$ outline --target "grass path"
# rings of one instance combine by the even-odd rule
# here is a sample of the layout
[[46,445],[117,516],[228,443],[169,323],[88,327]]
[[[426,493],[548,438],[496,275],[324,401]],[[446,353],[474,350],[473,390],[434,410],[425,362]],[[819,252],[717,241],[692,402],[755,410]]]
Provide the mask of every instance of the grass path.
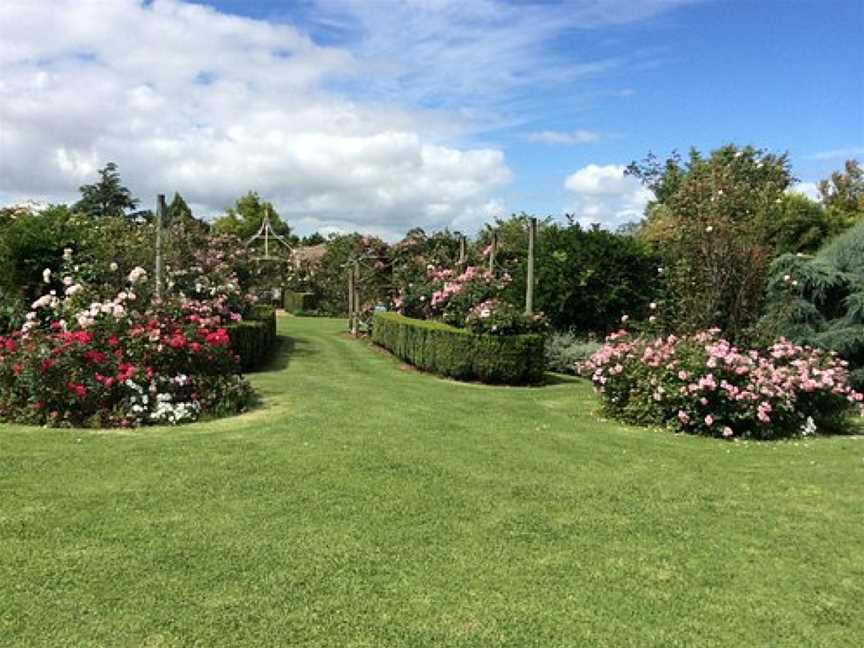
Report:
[[342,335],[339,320],[282,319],[279,332],[290,337],[270,371],[252,377],[264,400],[262,408],[237,418],[177,428],[103,433],[0,426],[0,646],[544,646],[858,646],[864,644],[864,439],[850,437],[774,443],[729,443],[632,428],[596,419],[590,386],[568,380],[538,388],[498,388],[457,384],[406,370],[390,357]]

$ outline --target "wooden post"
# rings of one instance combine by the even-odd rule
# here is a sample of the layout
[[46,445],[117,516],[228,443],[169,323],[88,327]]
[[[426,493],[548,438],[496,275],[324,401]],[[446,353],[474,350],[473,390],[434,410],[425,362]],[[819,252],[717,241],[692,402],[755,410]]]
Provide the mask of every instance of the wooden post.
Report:
[[529,223],[529,234],[527,268],[526,293],[526,304],[525,311],[527,315],[533,315],[534,283],[534,250],[536,234],[536,218],[531,217]]
[[162,258],[163,234],[163,222],[167,216],[167,206],[164,194],[158,194],[155,219],[156,230],[155,251],[155,269],[154,273],[155,287],[155,294],[157,301],[161,300],[162,274],[163,256]]
[[493,229],[491,239],[489,261],[489,272],[494,275],[495,269],[495,259],[497,244],[497,231]]
[[353,264],[354,290],[353,289],[354,303],[352,323],[352,335],[356,337],[358,333],[359,317],[360,306],[359,283],[360,270],[359,267],[359,261],[355,260]]
[[350,331],[352,329],[352,325],[354,309],[354,272],[353,265],[349,265],[348,270],[348,327]]

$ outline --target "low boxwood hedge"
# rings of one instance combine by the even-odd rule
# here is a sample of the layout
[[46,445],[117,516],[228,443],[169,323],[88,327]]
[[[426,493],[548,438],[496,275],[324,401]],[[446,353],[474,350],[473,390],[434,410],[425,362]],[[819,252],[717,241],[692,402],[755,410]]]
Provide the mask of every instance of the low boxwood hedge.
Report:
[[494,384],[536,384],[542,382],[544,370],[544,336],[537,334],[503,336],[479,335],[438,322],[419,320],[388,312],[375,314],[373,319],[372,340],[406,362],[420,369],[460,380],[474,380]]
[[245,319],[241,321],[226,327],[234,352],[240,356],[241,371],[248,372],[259,368],[270,356],[274,348],[276,340],[276,317],[274,307],[260,305],[254,308],[252,314]]

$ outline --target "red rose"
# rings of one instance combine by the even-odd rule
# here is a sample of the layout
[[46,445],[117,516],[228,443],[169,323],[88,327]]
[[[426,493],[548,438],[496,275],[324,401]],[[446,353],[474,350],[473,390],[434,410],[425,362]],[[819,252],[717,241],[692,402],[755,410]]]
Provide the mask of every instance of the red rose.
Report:
[[87,350],[83,355],[85,361],[89,364],[103,364],[105,360],[105,355],[103,352],[96,350]]
[[67,385],[67,389],[72,393],[78,397],[83,398],[87,393],[87,389],[83,384],[75,383],[70,381]]

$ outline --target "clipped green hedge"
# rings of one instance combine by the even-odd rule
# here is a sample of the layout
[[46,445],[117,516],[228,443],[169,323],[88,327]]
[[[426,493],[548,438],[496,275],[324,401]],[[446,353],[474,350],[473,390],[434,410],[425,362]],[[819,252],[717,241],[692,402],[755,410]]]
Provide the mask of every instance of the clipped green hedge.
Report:
[[284,294],[283,306],[285,310],[290,313],[303,312],[310,312],[315,310],[317,305],[314,293],[308,292],[285,291]]
[[260,368],[270,356],[274,348],[276,340],[276,320],[275,309],[269,306],[258,305],[254,307],[253,312],[248,318],[226,327],[234,352],[240,356],[241,371],[248,372]]
[[479,335],[438,322],[413,319],[394,313],[375,313],[373,320],[372,335],[373,341],[417,368],[460,380],[474,380],[494,384],[536,384],[543,382],[544,364],[544,336],[535,334],[506,336]]

